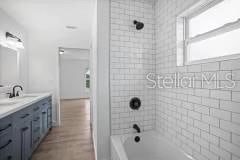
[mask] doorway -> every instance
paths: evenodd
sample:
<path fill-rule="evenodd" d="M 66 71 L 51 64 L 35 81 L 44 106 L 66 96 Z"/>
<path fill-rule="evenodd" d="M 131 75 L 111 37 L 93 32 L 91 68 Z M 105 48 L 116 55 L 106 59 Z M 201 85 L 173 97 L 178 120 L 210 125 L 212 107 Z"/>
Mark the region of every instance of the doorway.
<path fill-rule="evenodd" d="M 33 156 L 33 160 L 48 159 L 61 159 L 65 160 L 72 159 L 83 159 L 94 160 L 94 152 L 92 139 L 91 132 L 90 122 L 91 118 L 90 109 L 90 102 L 89 97 L 90 93 L 90 82 L 89 59 L 89 50 L 85 49 L 80 49 L 64 48 L 60 47 L 59 50 L 59 70 L 60 92 L 60 115 L 61 125 L 53 128 L 53 129 L 40 146 L 36 152 Z"/>
<path fill-rule="evenodd" d="M 89 50 L 85 49 L 78 49 L 60 48 L 59 52 L 59 56 L 60 68 L 59 67 L 60 73 L 60 96 L 61 100 L 80 99 L 88 99 L 90 94 L 90 90 L 89 89 L 90 85 L 89 78 L 90 74 L 89 69 Z"/>

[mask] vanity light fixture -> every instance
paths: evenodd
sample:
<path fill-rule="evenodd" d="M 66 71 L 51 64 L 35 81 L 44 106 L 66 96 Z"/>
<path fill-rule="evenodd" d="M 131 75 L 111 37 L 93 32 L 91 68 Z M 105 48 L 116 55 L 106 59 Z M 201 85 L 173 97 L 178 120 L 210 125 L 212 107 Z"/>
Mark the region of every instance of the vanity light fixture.
<path fill-rule="evenodd" d="M 6 32 L 6 36 L 7 44 L 14 47 L 18 49 L 24 49 L 24 47 L 23 43 L 21 39 L 14 35 L 9 32 Z"/>

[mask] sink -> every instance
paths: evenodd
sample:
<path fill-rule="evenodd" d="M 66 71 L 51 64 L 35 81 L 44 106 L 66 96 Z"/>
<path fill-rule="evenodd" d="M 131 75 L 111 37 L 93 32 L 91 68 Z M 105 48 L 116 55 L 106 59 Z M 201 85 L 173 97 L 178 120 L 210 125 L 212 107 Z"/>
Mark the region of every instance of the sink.
<path fill-rule="evenodd" d="M 0 99 L 0 106 L 5 105 L 12 105 L 18 103 L 19 101 L 11 99 Z"/>
<path fill-rule="evenodd" d="M 0 99 L 0 106 L 13 105 L 26 100 L 38 97 L 40 95 L 34 94 L 23 94 L 23 95 L 16 97 L 12 98 L 8 98 Z"/>
<path fill-rule="evenodd" d="M 15 99 L 23 99 L 34 98 L 38 97 L 38 95 L 30 94 L 25 94 L 18 97 L 15 97 Z"/>

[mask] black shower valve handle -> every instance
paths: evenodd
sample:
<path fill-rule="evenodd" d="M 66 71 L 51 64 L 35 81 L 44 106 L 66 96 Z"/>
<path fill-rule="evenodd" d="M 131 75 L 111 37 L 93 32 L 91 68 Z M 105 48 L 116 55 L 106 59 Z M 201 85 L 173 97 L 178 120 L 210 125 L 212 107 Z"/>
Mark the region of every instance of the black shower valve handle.
<path fill-rule="evenodd" d="M 137 97 L 135 97 L 131 99 L 129 105 L 131 109 L 135 110 L 139 110 L 139 109 L 141 106 L 141 100 Z"/>

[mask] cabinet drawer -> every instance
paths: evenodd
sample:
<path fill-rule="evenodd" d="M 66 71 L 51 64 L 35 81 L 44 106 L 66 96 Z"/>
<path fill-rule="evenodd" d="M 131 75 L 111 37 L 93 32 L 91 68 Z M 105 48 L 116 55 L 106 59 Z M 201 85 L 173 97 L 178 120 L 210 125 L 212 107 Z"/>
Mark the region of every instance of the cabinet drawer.
<path fill-rule="evenodd" d="M 5 147 L 3 146 L 7 146 L 5 145 L 13 141 L 13 139 L 12 132 L 9 133 L 4 135 L 3 134 L 0 138 L 0 151 L 2 147 L 3 148 Z"/>
<path fill-rule="evenodd" d="M 34 105 L 33 108 L 33 112 L 35 113 L 36 112 L 40 112 L 41 107 L 42 106 L 38 103 Z"/>
<path fill-rule="evenodd" d="M 14 115 L 14 121 L 18 123 L 21 122 L 31 119 L 32 113 L 32 109 L 33 108 L 29 107 L 27 108 L 26 108 L 18 112 Z"/>
<path fill-rule="evenodd" d="M 39 124 L 40 122 L 40 114 L 38 115 L 33 116 L 33 124 Z"/>
<path fill-rule="evenodd" d="M 12 122 L 13 124 L 12 116 L 5 118 L 0 120 L 0 137 L 11 132 L 12 132 Z"/>
<path fill-rule="evenodd" d="M 13 142 L 12 140 L 8 140 L 5 144 L 0 146 L 0 159 L 3 160 L 11 160 L 13 157 Z"/>
<path fill-rule="evenodd" d="M 47 98 L 41 101 L 41 107 L 45 108 L 49 108 L 51 106 L 52 102 L 50 97 Z"/>
<path fill-rule="evenodd" d="M 32 130 L 32 142 L 33 146 L 35 146 L 39 143 L 41 136 L 41 129 L 40 125 L 37 125 L 33 127 Z"/>
<path fill-rule="evenodd" d="M 46 99 L 41 101 L 41 106 L 46 107 L 47 107 L 48 103 L 49 104 L 47 100 Z"/>

